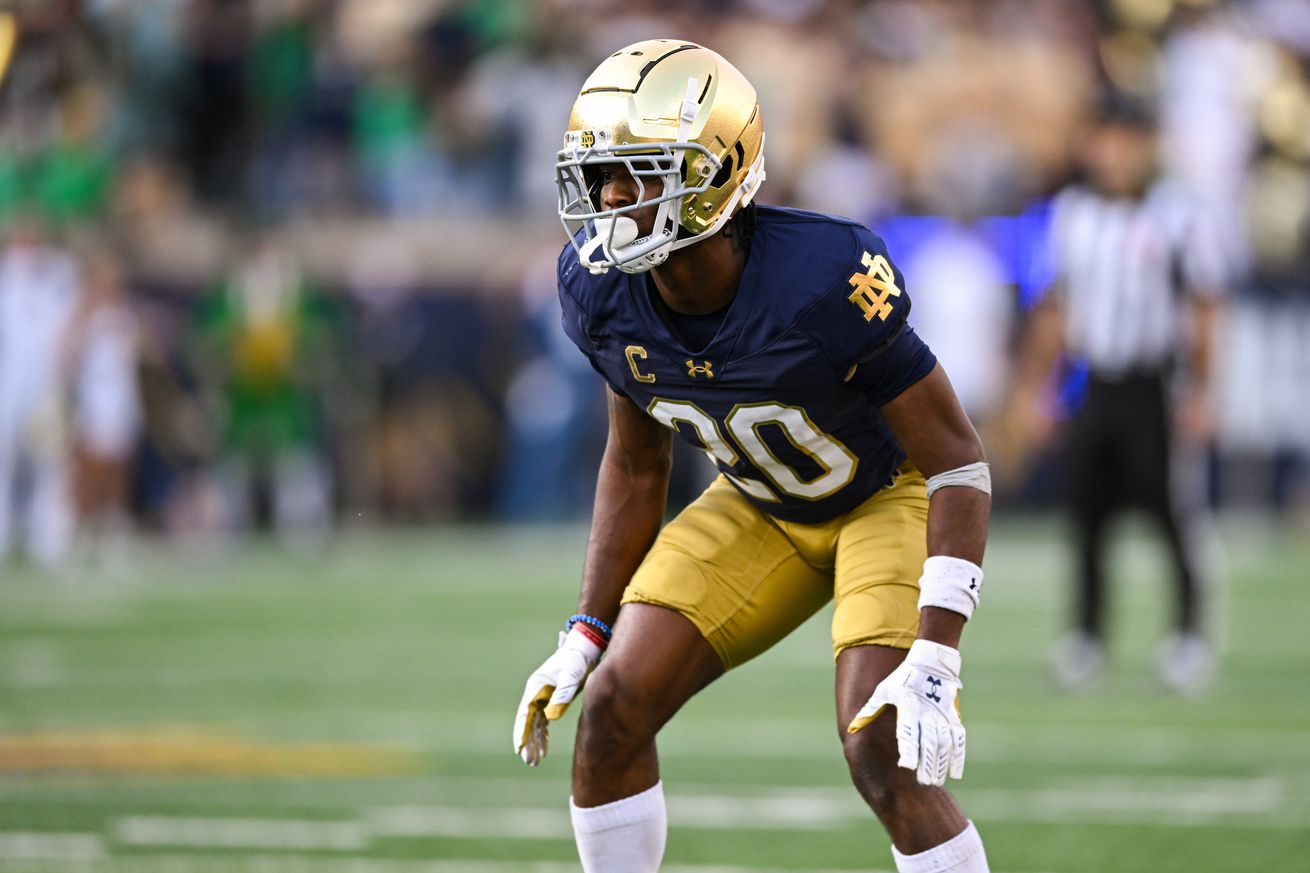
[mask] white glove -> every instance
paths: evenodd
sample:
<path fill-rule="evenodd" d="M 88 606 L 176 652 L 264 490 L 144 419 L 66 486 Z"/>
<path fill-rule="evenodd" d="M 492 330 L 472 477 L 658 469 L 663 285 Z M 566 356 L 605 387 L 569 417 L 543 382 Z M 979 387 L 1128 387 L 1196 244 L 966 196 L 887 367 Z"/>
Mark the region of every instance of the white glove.
<path fill-rule="evenodd" d="M 513 733 L 513 749 L 529 766 L 537 766 L 545 755 L 548 747 L 548 723 L 561 717 L 599 660 L 603 650 L 575 626 L 568 633 L 560 632 L 559 648 L 529 678 L 516 716 Z"/>
<path fill-rule="evenodd" d="M 880 683 L 869 700 L 850 723 L 848 732 L 855 733 L 874 721 L 886 706 L 896 707 L 896 734 L 899 756 L 898 765 L 916 771 L 917 782 L 924 785 L 943 785 L 948 774 L 955 779 L 962 778 L 965 758 L 965 730 L 958 711 L 958 693 L 962 686 L 959 677 L 961 658 L 959 650 L 926 640 L 915 640 L 903 662 Z"/>

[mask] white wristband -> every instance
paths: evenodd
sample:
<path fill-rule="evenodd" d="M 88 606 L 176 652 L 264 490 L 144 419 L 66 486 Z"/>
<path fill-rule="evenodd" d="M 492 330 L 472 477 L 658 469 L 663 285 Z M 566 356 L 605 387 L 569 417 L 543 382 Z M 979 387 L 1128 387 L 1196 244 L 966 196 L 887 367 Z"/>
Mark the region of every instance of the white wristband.
<path fill-rule="evenodd" d="M 921 593 L 918 602 L 919 609 L 929 606 L 946 609 L 960 614 L 969 619 L 978 604 L 983 580 L 983 573 L 980 567 L 967 560 L 948 556 L 932 556 L 925 561 L 920 582 Z"/>

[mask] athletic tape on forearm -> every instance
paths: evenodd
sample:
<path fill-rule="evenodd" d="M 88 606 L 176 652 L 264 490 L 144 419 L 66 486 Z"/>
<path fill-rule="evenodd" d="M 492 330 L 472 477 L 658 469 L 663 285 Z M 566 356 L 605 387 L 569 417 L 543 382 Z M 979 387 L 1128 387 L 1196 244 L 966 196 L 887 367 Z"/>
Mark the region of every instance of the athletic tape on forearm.
<path fill-rule="evenodd" d="M 920 582 L 921 593 L 918 602 L 919 609 L 929 606 L 941 608 L 956 612 L 969 619 L 978 604 L 983 581 L 983 573 L 980 567 L 967 560 L 948 556 L 932 556 L 925 561 Z"/>
<path fill-rule="evenodd" d="M 989 466 L 986 462 L 976 462 L 929 477 L 926 481 L 927 495 L 930 499 L 934 493 L 942 487 L 955 486 L 970 487 L 991 495 L 991 484 Z"/>

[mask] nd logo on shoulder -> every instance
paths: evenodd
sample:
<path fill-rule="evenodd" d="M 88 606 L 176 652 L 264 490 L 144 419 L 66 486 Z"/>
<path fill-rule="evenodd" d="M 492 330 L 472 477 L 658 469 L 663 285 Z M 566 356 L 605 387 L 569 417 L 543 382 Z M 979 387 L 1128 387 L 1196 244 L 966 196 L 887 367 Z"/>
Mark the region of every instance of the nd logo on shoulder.
<path fill-rule="evenodd" d="M 883 255 L 872 255 L 866 251 L 860 260 L 866 269 L 865 273 L 856 272 L 847 280 L 854 289 L 847 299 L 860 308 L 866 321 L 872 321 L 875 316 L 884 322 L 894 309 L 889 298 L 901 296 L 902 292 L 896 285 L 893 271 L 890 264 Z"/>

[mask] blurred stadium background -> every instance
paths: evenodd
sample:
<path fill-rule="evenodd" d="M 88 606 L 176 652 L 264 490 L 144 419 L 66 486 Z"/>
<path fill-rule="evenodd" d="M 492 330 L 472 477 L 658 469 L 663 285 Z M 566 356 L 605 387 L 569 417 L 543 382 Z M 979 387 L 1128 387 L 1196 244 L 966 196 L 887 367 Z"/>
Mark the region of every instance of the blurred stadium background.
<path fill-rule="evenodd" d="M 671 0 L 610 4 L 586 0 L 35 0 L 0 5 L 0 486 L 0 871 L 561 871 L 575 869 L 565 809 L 571 718 L 540 771 L 528 771 L 508 751 L 511 708 L 574 599 L 604 415 L 600 382 L 559 331 L 552 264 L 561 244 L 551 167 L 572 98 L 597 59 L 636 39 L 676 35 L 707 44 L 734 60 L 759 87 L 770 138 L 765 201 L 856 216 L 884 235 L 907 277 L 918 327 L 944 360 L 1001 473 L 987 607 L 968 636 L 969 776 L 959 794 L 982 829 L 997 873 L 1310 870 L 1310 243 L 1310 5 L 1302 0 L 868 0 Z M 1045 678 L 1045 650 L 1064 624 L 1072 562 L 1058 508 L 1062 403 L 1052 402 L 1053 440 L 1015 432 L 1002 415 L 1016 339 L 1046 283 L 1040 252 L 1050 196 L 1072 175 L 1071 140 L 1107 84 L 1159 106 L 1161 166 L 1223 225 L 1233 277 L 1222 329 L 1207 477 L 1226 577 L 1223 669 L 1213 689 L 1194 700 L 1160 695 L 1150 657 L 1167 619 L 1165 566 L 1150 531 L 1128 521 L 1116 537 L 1113 666 L 1105 684 L 1082 696 L 1058 696 Z M 673 824 L 668 869 L 685 873 L 889 868 L 886 841 L 848 787 L 833 730 L 826 625 L 821 618 L 690 706 L 664 739 Z M 706 482 L 707 465 L 679 455 L 671 502 L 682 504 Z"/>

